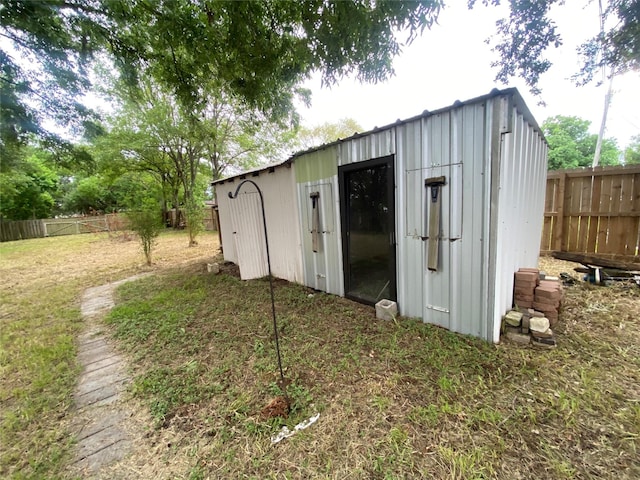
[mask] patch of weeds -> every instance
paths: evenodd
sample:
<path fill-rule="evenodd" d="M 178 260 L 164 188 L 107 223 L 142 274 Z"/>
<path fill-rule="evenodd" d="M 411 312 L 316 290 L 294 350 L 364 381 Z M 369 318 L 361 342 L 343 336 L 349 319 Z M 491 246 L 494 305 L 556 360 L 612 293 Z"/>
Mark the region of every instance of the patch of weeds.
<path fill-rule="evenodd" d="M 420 406 L 412 408 L 407 417 L 413 422 L 421 426 L 428 427 L 432 427 L 438 424 L 439 420 L 440 410 L 436 405 L 429 405 L 424 407 Z"/>
<path fill-rule="evenodd" d="M 563 391 L 554 394 L 551 401 L 554 412 L 555 412 L 563 419 L 567 426 L 571 426 L 575 424 L 575 413 L 580 408 L 578 399 L 577 399 Z"/>
<path fill-rule="evenodd" d="M 379 413 L 383 413 L 387 410 L 391 403 L 391 399 L 385 396 L 380 395 L 376 395 L 372 398 L 371 402 L 377 409 Z"/>
<path fill-rule="evenodd" d="M 451 391 L 455 391 L 457 382 L 456 380 L 447 376 L 441 376 L 440 378 L 439 376 L 437 383 L 440 389 L 445 392 Z"/>
<path fill-rule="evenodd" d="M 372 463 L 372 472 L 376 478 L 393 479 L 399 477 L 398 472 L 414 472 L 413 453 L 407 431 L 401 425 L 390 429 L 383 440 L 377 443 L 376 453 L 369 456 Z"/>
<path fill-rule="evenodd" d="M 570 479 L 575 478 L 576 470 L 570 462 L 563 458 L 558 449 L 553 446 L 548 444 L 546 441 L 542 440 L 541 445 L 544 452 L 545 463 L 547 463 L 552 473 L 554 478 L 561 479 Z"/>
<path fill-rule="evenodd" d="M 440 461 L 448 475 L 449 478 L 456 479 L 488 479 L 493 478 L 493 472 L 489 465 L 485 462 L 483 452 L 479 449 L 474 449 L 471 451 L 462 451 L 446 446 L 438 446 L 437 451 Z"/>
<path fill-rule="evenodd" d="M 190 469 L 188 476 L 188 480 L 204 480 L 206 477 L 206 471 L 203 466 L 199 465 L 196 465 Z"/>
<path fill-rule="evenodd" d="M 293 381 L 291 384 L 287 386 L 287 392 L 291 401 L 291 414 L 294 415 L 303 412 L 313 401 L 313 397 L 310 391 L 304 386 Z"/>
<path fill-rule="evenodd" d="M 273 429 L 272 425 L 266 422 L 256 422 L 253 420 L 247 420 L 244 426 L 247 433 L 252 436 L 264 436 L 272 433 Z"/>
<path fill-rule="evenodd" d="M 503 419 L 503 415 L 497 410 L 492 407 L 488 406 L 483 406 L 476 410 L 472 410 L 468 423 L 472 428 L 479 428 L 485 424 L 492 426 L 498 425 Z"/>
<path fill-rule="evenodd" d="M 134 395 L 149 399 L 150 411 L 158 426 L 170 419 L 175 408 L 182 405 L 195 404 L 222 392 L 224 388 L 221 384 L 203 384 L 200 380 L 200 367 L 196 361 L 192 361 L 175 370 L 166 368 L 154 369 L 135 379 L 132 388 Z"/>

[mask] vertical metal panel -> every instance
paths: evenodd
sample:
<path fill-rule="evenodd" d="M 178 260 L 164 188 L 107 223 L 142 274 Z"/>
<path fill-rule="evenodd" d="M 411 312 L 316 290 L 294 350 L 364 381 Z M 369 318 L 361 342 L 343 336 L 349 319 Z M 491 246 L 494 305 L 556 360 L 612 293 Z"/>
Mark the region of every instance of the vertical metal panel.
<path fill-rule="evenodd" d="M 387 156 L 396 152 L 394 130 L 390 128 L 361 137 L 347 140 L 339 145 L 338 156 L 338 164 L 340 166 Z"/>
<path fill-rule="evenodd" d="M 456 157 L 462 162 L 462 178 L 461 238 L 452 243 L 452 259 L 451 263 L 452 277 L 451 321 L 450 328 L 455 331 L 485 338 L 487 317 L 486 306 L 488 243 L 486 239 L 488 227 L 488 203 L 489 177 L 486 170 L 489 154 L 489 132 L 487 126 L 487 105 L 483 102 L 462 107 L 454 112 L 452 126 L 454 133 Z"/>
<path fill-rule="evenodd" d="M 485 222 L 484 193 L 486 189 L 484 171 L 487 148 L 485 104 L 479 103 L 459 107 L 397 127 L 397 162 L 400 179 L 398 197 L 402 199 L 398 237 L 399 305 L 403 314 L 422 317 L 425 322 L 437 324 L 458 332 L 484 337 L 482 333 L 487 317 L 482 314 L 482 289 L 487 280 L 483 276 L 485 257 L 482 253 Z M 435 273 L 426 270 L 426 243 L 422 238 L 426 236 L 426 221 L 429 211 L 429 194 L 424 184 L 424 178 L 445 175 L 448 183 L 442 190 L 442 224 L 440 248 L 440 269 Z"/>
<path fill-rule="evenodd" d="M 323 291 L 339 295 L 344 295 L 344 287 L 342 267 L 342 251 L 341 232 L 339 219 L 340 211 L 337 178 L 337 165 L 338 147 L 334 146 L 302 155 L 296 158 L 296 182 L 303 267 L 303 283 L 308 286 Z M 310 227 L 310 216 L 311 200 L 309 196 L 312 191 L 320 192 L 319 203 L 322 231 L 319 242 L 320 246 L 318 253 L 313 251 Z"/>
<path fill-rule="evenodd" d="M 253 187 L 245 185 L 237 197 L 229 202 L 230 209 L 233 240 L 239 267 L 241 279 L 250 279 L 263 277 L 268 274 L 266 249 L 260 200 L 258 193 Z"/>
<path fill-rule="evenodd" d="M 220 231 L 222 240 L 223 254 L 224 261 L 232 262 L 237 264 L 237 258 L 233 233 L 231 209 L 229 202 L 228 193 L 234 191 L 237 184 L 225 183 L 217 183 L 215 188 L 220 226 Z"/>
<path fill-rule="evenodd" d="M 491 243 L 491 247 L 495 252 L 496 263 L 495 276 L 495 293 L 493 309 L 493 341 L 499 341 L 500 318 L 512 305 L 514 271 L 521 267 L 536 267 L 538 259 L 540 234 L 543 220 L 547 160 L 547 147 L 543 139 L 524 118 L 517 105 L 509 104 L 513 121 L 511 133 L 503 134 L 500 159 L 499 185 L 493 187 L 499 189 L 498 199 L 499 207 L 497 214 L 497 229 Z"/>
<path fill-rule="evenodd" d="M 423 157 L 422 140 L 423 130 L 422 126 L 423 120 L 419 120 L 400 125 L 395 128 L 396 136 L 396 173 L 397 195 L 396 207 L 397 211 L 396 219 L 397 225 L 397 294 L 399 310 L 402 315 L 423 318 L 423 297 L 424 293 L 423 282 L 423 228 L 422 221 L 424 214 L 424 189 L 421 171 Z"/>
<path fill-rule="evenodd" d="M 303 278 L 298 208 L 294 179 L 294 167 L 280 166 L 271 173 L 263 172 L 250 178 L 260 186 L 264 197 L 272 270 L 274 276 L 295 282 L 301 283 Z M 264 241 L 262 215 L 259 203 L 259 198 L 253 185 L 246 184 L 242 187 L 237 199 L 232 200 L 227 197 L 228 192 L 235 190 L 241 179 L 237 179 L 232 183 L 216 184 L 216 196 L 218 201 L 225 259 L 241 266 L 241 278 L 246 279 L 257 278 L 267 274 L 265 247 L 260 246 Z"/>

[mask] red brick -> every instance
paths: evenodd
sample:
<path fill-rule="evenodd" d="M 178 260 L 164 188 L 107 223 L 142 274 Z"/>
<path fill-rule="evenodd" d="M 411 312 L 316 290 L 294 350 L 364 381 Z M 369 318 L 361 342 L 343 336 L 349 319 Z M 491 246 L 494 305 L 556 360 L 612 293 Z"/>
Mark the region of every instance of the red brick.
<path fill-rule="evenodd" d="M 535 290 L 535 295 L 542 297 L 553 299 L 559 299 L 561 298 L 561 294 L 559 290 L 549 288 L 549 287 L 538 286 Z"/>
<path fill-rule="evenodd" d="M 521 301 L 533 302 L 534 300 L 534 296 L 533 294 L 529 295 L 520 294 L 516 294 L 515 296 L 516 302 Z"/>
<path fill-rule="evenodd" d="M 517 272 L 516 271 L 515 276 L 516 281 L 524 281 L 537 283 L 538 279 L 538 274 L 534 272 Z"/>
<path fill-rule="evenodd" d="M 539 275 L 539 269 L 535 268 L 531 268 L 523 267 L 518 270 L 520 272 L 533 272 L 537 275 Z"/>
<path fill-rule="evenodd" d="M 525 289 L 533 291 L 536 287 L 538 285 L 534 282 L 532 282 L 522 281 L 516 280 L 514 283 L 514 287 L 520 289 Z"/>
<path fill-rule="evenodd" d="M 563 289 L 562 285 L 560 281 L 550 280 L 541 280 L 539 283 L 540 286 L 548 287 L 562 291 Z"/>
<path fill-rule="evenodd" d="M 547 316 L 550 314 L 556 314 L 557 316 L 557 307 L 556 307 L 552 305 L 538 302 L 534 300 L 533 304 L 533 308 L 543 313 Z"/>
<path fill-rule="evenodd" d="M 524 288 L 520 287 L 515 287 L 514 292 L 517 296 L 518 294 L 527 295 L 533 295 L 534 293 L 535 288 L 531 287 Z"/>
<path fill-rule="evenodd" d="M 517 301 L 515 302 L 518 307 L 525 308 L 531 308 L 533 304 L 533 302 L 531 301 Z"/>
<path fill-rule="evenodd" d="M 544 297 L 540 297 L 537 295 L 535 295 L 533 301 L 539 304 L 543 304 L 547 305 L 547 308 L 552 308 L 557 309 L 560 305 L 560 300 L 558 299 L 551 299 Z"/>

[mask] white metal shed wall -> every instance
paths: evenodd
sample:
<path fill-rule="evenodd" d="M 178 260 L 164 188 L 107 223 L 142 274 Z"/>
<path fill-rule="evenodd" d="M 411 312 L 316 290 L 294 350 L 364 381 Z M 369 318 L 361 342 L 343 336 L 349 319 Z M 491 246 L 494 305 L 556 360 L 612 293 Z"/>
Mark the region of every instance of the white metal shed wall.
<path fill-rule="evenodd" d="M 346 140 L 339 145 L 338 154 L 338 165 L 340 166 L 349 164 L 383 157 L 395 153 L 395 129 L 389 128 L 360 137 Z"/>
<path fill-rule="evenodd" d="M 298 211 L 294 177 L 294 165 L 275 166 L 274 172 L 262 171 L 256 176 L 249 174 L 245 177 L 257 183 L 263 192 L 272 270 L 273 276 L 302 284 L 302 248 L 298 223 Z M 220 218 L 224 260 L 236 263 L 240 266 L 241 278 L 246 279 L 259 278 L 267 275 L 266 250 L 264 243 L 262 216 L 258 194 L 254 186 L 248 183 L 243 185 L 237 198 L 232 200 L 228 198 L 228 192 L 233 193 L 242 180 L 237 178 L 232 182 L 219 183 L 215 185 Z"/>
<path fill-rule="evenodd" d="M 523 116 L 523 104 L 510 98 L 511 102 L 501 106 L 510 110 L 509 118 L 510 132 L 501 135 L 499 181 L 494 186 L 498 191 L 498 210 L 490 257 L 495 258 L 495 279 L 493 296 L 493 328 L 491 341 L 499 341 L 501 316 L 512 306 L 513 295 L 514 273 L 521 267 L 537 267 L 540 245 L 539 240 L 543 221 L 547 164 L 547 145 L 541 136 Z"/>
<path fill-rule="evenodd" d="M 462 333 L 480 337 L 490 341 L 498 341 L 501 315 L 511 306 L 514 271 L 523 266 L 534 266 L 537 260 L 539 231 L 541 227 L 546 165 L 546 144 L 527 118 L 531 118 L 517 92 L 511 90 L 457 105 L 376 131 L 346 140 L 318 151 L 308 152 L 296 158 L 300 220 L 302 226 L 305 284 L 332 293 L 344 295 L 340 222 L 341 206 L 338 199 L 337 167 L 394 154 L 396 222 L 396 280 L 400 313 Z M 443 175 L 448 183 L 442 190 L 441 234 L 438 272 L 426 269 L 428 218 L 430 207 L 429 190 L 425 187 L 424 179 Z M 321 194 L 331 205 L 323 205 L 322 212 L 333 210 L 321 252 L 311 252 L 308 204 L 310 191 L 322 190 Z M 330 220 L 323 217 L 323 225 Z"/>
<path fill-rule="evenodd" d="M 301 232 L 304 284 L 312 288 L 337 295 L 344 295 L 344 284 L 342 262 L 342 245 L 340 219 L 340 209 L 337 170 L 338 147 L 336 145 L 307 153 L 296 160 L 296 175 L 298 198 L 299 223 Z M 311 192 L 318 192 L 320 223 L 319 246 L 317 253 L 312 250 L 312 203 L 310 197 Z"/>
<path fill-rule="evenodd" d="M 421 317 L 425 322 L 437 324 L 453 331 L 486 338 L 486 307 L 488 243 L 484 240 L 488 229 L 488 211 L 486 207 L 489 186 L 485 168 L 488 155 L 487 101 L 458 107 L 397 126 L 397 168 L 403 170 L 399 173 L 397 186 L 398 224 L 398 302 L 404 315 Z M 425 178 L 446 175 L 447 185 L 442 188 L 442 236 L 440 244 L 440 266 L 437 272 L 428 271 L 426 267 L 427 221 L 430 206 L 429 193 L 424 184 Z"/>

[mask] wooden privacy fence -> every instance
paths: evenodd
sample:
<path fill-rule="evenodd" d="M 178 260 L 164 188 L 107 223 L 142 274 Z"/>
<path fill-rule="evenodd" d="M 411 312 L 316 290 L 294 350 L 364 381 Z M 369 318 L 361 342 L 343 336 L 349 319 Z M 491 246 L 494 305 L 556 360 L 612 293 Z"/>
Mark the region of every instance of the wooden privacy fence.
<path fill-rule="evenodd" d="M 2 242 L 54 236 L 88 233 L 121 231 L 128 229 L 129 224 L 125 215 L 116 213 L 99 216 L 92 216 L 46 219 L 18 221 L 0 221 L 0 241 Z M 217 230 L 217 212 L 210 207 L 203 208 L 203 221 L 205 230 Z M 175 210 L 167 212 L 175 218 Z"/>
<path fill-rule="evenodd" d="M 109 214 L 102 216 L 95 216 L 60 218 L 19 221 L 0 221 L 0 240 L 1 242 L 35 238 L 86 233 L 107 232 L 125 230 L 128 226 L 128 222 L 124 216 L 119 214 Z"/>
<path fill-rule="evenodd" d="M 638 256 L 640 245 L 640 165 L 621 167 L 600 167 L 584 169 L 550 171 L 547 176 L 545 212 L 541 246 L 541 252 L 557 251 L 608 255 Z"/>

